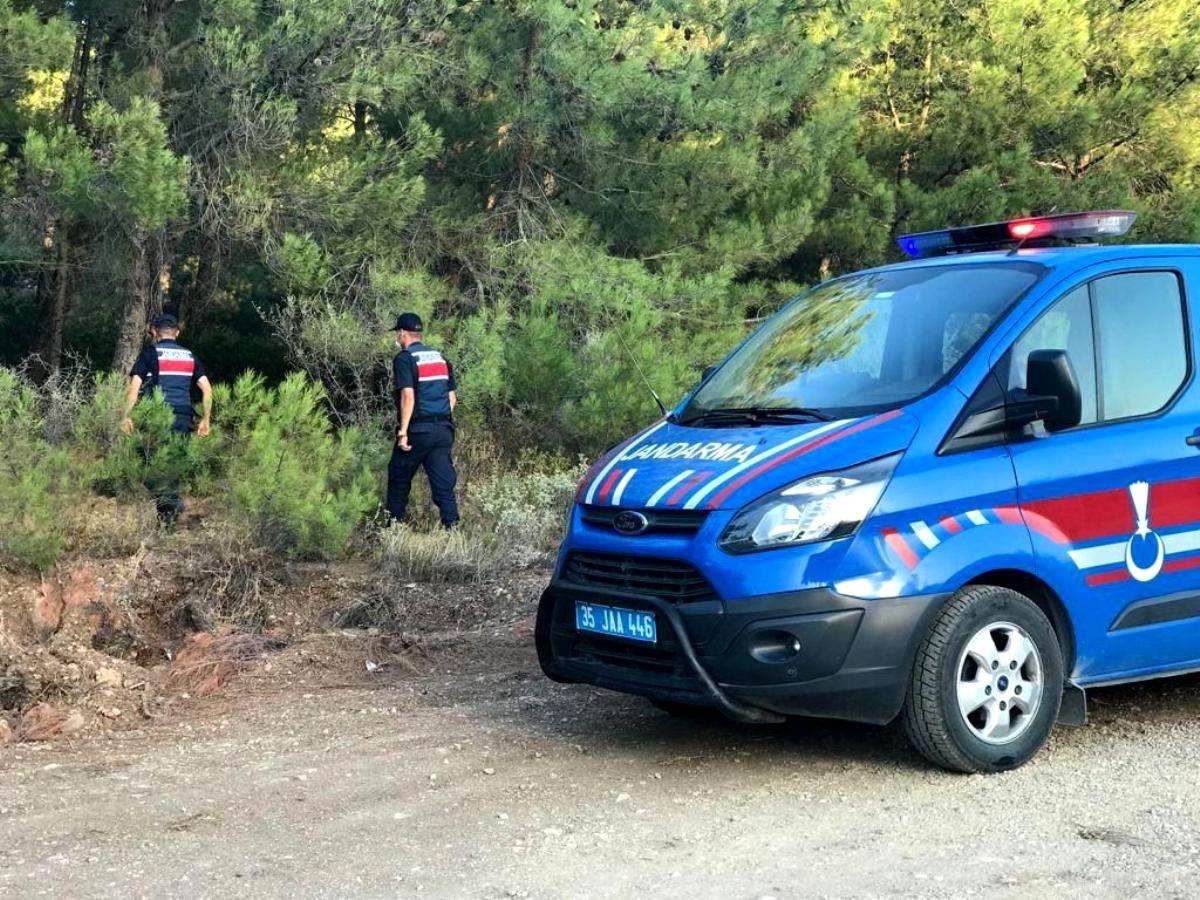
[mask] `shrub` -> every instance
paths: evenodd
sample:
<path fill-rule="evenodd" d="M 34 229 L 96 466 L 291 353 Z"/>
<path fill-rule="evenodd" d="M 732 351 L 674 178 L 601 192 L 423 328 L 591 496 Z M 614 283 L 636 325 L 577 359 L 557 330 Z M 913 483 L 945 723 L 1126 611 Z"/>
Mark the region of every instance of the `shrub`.
<path fill-rule="evenodd" d="M 470 487 L 464 499 L 464 520 L 458 529 L 448 533 L 438 530 L 427 533 L 400 526 L 381 530 L 378 540 L 382 568 L 386 574 L 403 581 L 477 582 L 497 573 L 529 567 L 546 559 L 560 540 L 573 496 L 585 468 L 582 462 L 572 467 L 556 457 L 527 454 L 511 469 L 500 468 Z"/>
<path fill-rule="evenodd" d="M 224 428 L 220 443 L 226 455 L 227 478 L 234 511 L 246 521 L 255 536 L 267 547 L 293 557 L 333 558 L 344 554 L 355 531 L 377 503 L 375 482 L 367 465 L 370 450 L 362 433 L 357 428 L 331 429 L 323 388 L 300 374 L 292 374 L 276 388 L 268 388 L 260 376 L 250 373 L 241 376 L 223 401 Z"/>
<path fill-rule="evenodd" d="M 555 548 L 563 533 L 566 519 L 578 484 L 587 466 L 581 461 L 571 468 L 557 458 L 528 455 L 519 460 L 516 467 L 508 471 L 502 470 L 472 491 L 486 523 L 507 548 L 508 564 L 514 567 L 524 567 L 538 561 Z"/>
<path fill-rule="evenodd" d="M 77 378 L 73 388 L 62 387 L 58 392 L 66 396 L 81 393 L 84 399 L 73 405 L 75 412 L 70 418 L 70 429 L 60 429 L 66 437 L 70 439 L 77 451 L 85 456 L 97 458 L 104 456 L 125 437 L 119 428 L 124 415 L 124 399 L 128 380 L 117 372 L 94 375 L 91 379 Z"/>
<path fill-rule="evenodd" d="M 69 459 L 65 450 L 52 446 L 43 436 L 45 424 L 39 405 L 37 392 L 11 370 L 0 368 L 0 515 L 0 554 L 45 571 L 56 562 L 66 541 L 65 511 L 69 502 L 72 484 Z"/>
<path fill-rule="evenodd" d="M 106 433 L 111 411 L 109 394 L 100 383 L 92 406 L 82 418 L 81 429 L 94 429 L 82 446 L 109 447 L 91 467 L 93 487 L 102 494 L 127 498 L 136 498 L 178 490 L 190 483 L 196 464 L 196 450 L 191 439 L 172 430 L 173 414 L 162 398 L 161 391 L 156 390 L 151 398 L 136 405 L 131 414 L 134 424 L 133 434 L 113 437 Z"/>

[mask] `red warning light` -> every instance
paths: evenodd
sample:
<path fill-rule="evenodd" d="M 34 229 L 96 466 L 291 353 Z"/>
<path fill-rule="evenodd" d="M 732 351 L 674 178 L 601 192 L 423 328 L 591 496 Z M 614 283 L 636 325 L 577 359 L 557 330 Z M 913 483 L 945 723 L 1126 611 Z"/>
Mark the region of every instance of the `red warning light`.
<path fill-rule="evenodd" d="M 1022 240 L 1035 236 L 1039 230 L 1039 222 L 1035 221 L 1020 221 L 1009 223 L 1009 230 L 1012 237 Z"/>

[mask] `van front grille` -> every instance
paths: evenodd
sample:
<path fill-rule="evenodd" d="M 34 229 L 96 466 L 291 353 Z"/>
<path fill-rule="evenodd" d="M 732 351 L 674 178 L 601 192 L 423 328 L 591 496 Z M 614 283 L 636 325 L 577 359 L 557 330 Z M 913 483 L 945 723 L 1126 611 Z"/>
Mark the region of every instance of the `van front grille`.
<path fill-rule="evenodd" d="M 698 532 L 710 514 L 703 510 L 650 509 L 632 510 L 641 514 L 646 518 L 646 529 L 639 534 L 666 533 L 686 535 Z M 613 522 L 617 515 L 628 510 L 618 507 L 582 506 L 581 511 L 582 520 L 588 525 L 609 530 L 615 530 Z"/>
<path fill-rule="evenodd" d="M 719 599 L 716 593 L 706 578 L 690 564 L 677 560 L 575 551 L 568 555 L 563 574 L 564 580 L 580 585 L 653 596 L 676 603 L 687 603 Z"/>

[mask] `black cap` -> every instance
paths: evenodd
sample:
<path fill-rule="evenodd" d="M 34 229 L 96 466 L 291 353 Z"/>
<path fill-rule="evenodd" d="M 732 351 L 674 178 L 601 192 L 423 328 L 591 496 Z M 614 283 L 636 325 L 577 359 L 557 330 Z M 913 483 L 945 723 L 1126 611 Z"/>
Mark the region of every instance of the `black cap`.
<path fill-rule="evenodd" d="M 152 318 L 150 326 L 159 331 L 166 330 L 179 330 L 179 324 L 178 319 L 173 315 L 166 313 L 162 313 Z"/>
<path fill-rule="evenodd" d="M 398 316 L 395 326 L 393 330 L 401 330 L 410 332 L 419 333 L 423 331 L 423 324 L 421 318 L 415 313 L 409 311 Z"/>

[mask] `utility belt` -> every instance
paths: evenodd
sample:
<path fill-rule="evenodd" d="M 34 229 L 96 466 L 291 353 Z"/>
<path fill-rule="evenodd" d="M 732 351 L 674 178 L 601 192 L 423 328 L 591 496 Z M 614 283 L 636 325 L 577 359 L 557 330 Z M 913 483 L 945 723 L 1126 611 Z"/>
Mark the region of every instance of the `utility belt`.
<path fill-rule="evenodd" d="M 442 424 L 453 425 L 453 420 L 451 415 L 416 415 L 410 420 L 410 424 Z"/>

